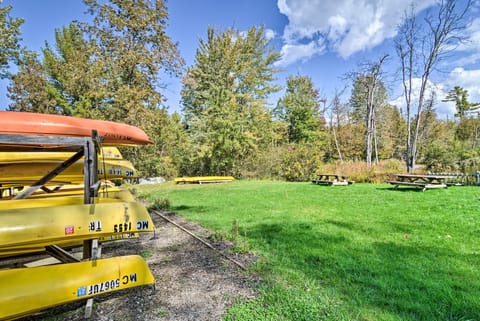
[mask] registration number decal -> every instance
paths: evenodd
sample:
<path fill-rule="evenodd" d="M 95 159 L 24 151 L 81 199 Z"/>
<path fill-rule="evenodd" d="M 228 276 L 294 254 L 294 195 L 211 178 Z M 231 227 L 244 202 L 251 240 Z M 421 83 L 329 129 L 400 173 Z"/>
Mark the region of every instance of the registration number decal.
<path fill-rule="evenodd" d="M 122 285 L 126 285 L 130 283 L 137 283 L 137 276 L 136 272 L 131 274 L 122 276 L 122 277 L 86 286 L 79 287 L 77 290 L 77 297 L 96 295 L 97 294 L 120 288 Z"/>

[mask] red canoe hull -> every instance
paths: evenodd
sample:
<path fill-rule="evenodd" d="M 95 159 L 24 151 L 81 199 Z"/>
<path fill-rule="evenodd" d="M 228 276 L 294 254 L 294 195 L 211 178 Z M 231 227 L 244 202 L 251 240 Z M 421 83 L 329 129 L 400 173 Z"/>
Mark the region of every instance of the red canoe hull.
<path fill-rule="evenodd" d="M 152 143 L 144 131 L 139 128 L 121 123 L 58 115 L 23 112 L 4 111 L 0 111 L 0 134 L 25 135 L 65 136 L 82 137 L 90 137 L 92 134 L 92 130 L 97 130 L 99 136 L 104 138 L 103 143 L 114 145 L 144 145 Z"/>

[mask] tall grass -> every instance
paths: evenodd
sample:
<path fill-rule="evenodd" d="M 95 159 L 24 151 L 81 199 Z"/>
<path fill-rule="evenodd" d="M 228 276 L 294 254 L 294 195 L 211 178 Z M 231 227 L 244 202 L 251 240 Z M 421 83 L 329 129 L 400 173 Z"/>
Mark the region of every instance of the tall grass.
<path fill-rule="evenodd" d="M 317 174 L 326 173 L 334 173 L 348 175 L 350 180 L 357 182 L 378 183 L 383 183 L 391 179 L 391 175 L 405 171 L 405 165 L 398 160 L 394 159 L 383 160 L 378 163 L 371 166 L 367 166 L 366 162 L 339 162 L 322 164 L 316 171 Z"/>
<path fill-rule="evenodd" d="M 422 192 L 407 189 L 393 190 L 388 185 L 358 184 L 340 187 L 328 187 L 305 183 L 265 182 L 237 182 L 223 185 L 195 185 L 177 186 L 166 184 L 151 193 L 170 199 L 172 210 L 215 231 L 230 231 L 233 222 L 237 222 L 239 233 L 261 259 L 251 268 L 251 273 L 258 273 L 265 281 L 259 289 L 260 295 L 257 299 L 238 303 L 231 307 L 224 316 L 224 320 L 480 320 L 480 280 L 478 270 L 480 263 L 480 191 L 475 187 L 456 187 Z"/>

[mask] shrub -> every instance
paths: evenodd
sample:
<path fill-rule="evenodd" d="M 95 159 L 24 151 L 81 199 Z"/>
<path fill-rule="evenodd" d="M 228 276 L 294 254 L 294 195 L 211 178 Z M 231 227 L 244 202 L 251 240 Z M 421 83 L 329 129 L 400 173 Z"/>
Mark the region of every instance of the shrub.
<path fill-rule="evenodd" d="M 284 151 L 282 162 L 282 177 L 288 181 L 309 181 L 316 168 L 322 163 L 323 152 L 319 149 L 311 148 L 310 146 L 298 145 L 291 145 Z"/>
<path fill-rule="evenodd" d="M 148 207 L 149 210 L 166 210 L 170 209 L 171 205 L 171 202 L 169 198 L 158 195 L 153 195 L 149 200 L 150 204 Z"/>

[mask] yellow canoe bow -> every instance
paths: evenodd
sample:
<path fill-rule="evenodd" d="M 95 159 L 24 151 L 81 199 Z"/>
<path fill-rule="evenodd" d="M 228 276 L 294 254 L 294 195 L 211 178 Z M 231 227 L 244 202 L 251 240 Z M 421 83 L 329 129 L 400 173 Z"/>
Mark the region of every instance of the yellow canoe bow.
<path fill-rule="evenodd" d="M 144 259 L 136 255 L 132 255 L 75 263 L 62 264 L 27 268 L 19 268 L 0 271 L 0 319 L 10 319 L 22 317 L 57 305 L 84 299 L 107 293 L 144 285 L 154 285 L 155 280 Z"/>

